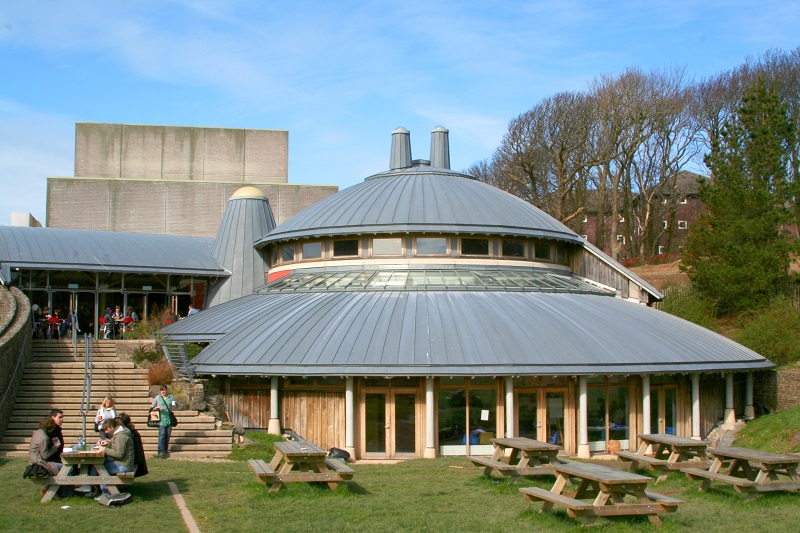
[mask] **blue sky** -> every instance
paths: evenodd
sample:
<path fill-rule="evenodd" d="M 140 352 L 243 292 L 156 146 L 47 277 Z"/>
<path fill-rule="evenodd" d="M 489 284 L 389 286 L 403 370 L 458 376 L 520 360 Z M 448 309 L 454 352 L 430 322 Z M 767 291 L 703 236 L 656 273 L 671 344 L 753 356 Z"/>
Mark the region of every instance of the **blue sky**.
<path fill-rule="evenodd" d="M 493 154 L 510 120 L 559 91 L 582 90 L 596 77 L 634 66 L 646 69 L 683 65 L 696 80 L 715 75 L 771 48 L 790 50 L 799 46 L 800 3 L 793 1 L 647 1 L 592 2 L 588 0 L 532 1 L 340 1 L 336 2 L 203 0 L 193 1 L 65 1 L 4 0 L 0 5 L 0 224 L 9 224 L 11 211 L 29 211 L 45 223 L 46 176 L 73 176 L 75 122 L 94 122 L 274 129 L 289 130 L 289 183 L 352 185 L 388 167 L 390 132 L 400 125 L 410 130 L 414 158 L 428 158 L 431 129 L 442 124 L 450 130 L 452 168 L 462 169 Z"/>

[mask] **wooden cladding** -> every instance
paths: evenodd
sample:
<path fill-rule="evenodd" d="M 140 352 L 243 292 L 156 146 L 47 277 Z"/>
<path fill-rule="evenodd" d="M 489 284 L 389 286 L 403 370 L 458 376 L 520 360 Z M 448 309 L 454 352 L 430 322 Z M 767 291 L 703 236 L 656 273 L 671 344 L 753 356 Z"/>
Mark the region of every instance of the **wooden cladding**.
<path fill-rule="evenodd" d="M 333 447 L 345 448 L 345 392 L 313 391 L 290 391 L 284 390 L 282 394 L 281 403 L 281 427 L 291 429 L 303 438 L 310 441 L 326 449 Z"/>
<path fill-rule="evenodd" d="M 235 379 L 229 379 L 228 393 L 224 394 L 227 407 L 227 411 L 233 423 L 238 424 L 245 428 L 268 428 L 270 413 L 270 382 Z"/>

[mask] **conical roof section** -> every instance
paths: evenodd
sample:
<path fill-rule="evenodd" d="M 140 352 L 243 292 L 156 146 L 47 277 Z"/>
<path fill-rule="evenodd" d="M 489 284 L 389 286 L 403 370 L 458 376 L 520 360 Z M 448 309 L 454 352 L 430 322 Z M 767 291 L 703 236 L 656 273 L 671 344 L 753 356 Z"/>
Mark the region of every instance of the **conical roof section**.
<path fill-rule="evenodd" d="M 229 278 L 210 284 L 207 300 L 208 307 L 234 299 L 252 294 L 254 289 L 265 283 L 265 273 L 268 269 L 268 263 L 258 250 L 254 248 L 254 243 L 275 228 L 275 222 L 268 199 L 260 189 L 249 185 L 236 191 L 229 200 L 221 222 L 212 252 L 212 258 L 232 274 Z"/>
<path fill-rule="evenodd" d="M 516 197 L 464 174 L 445 169 L 420 164 L 407 168 L 392 170 L 371 176 L 362 183 L 343 190 L 304 210 L 282 224 L 257 244 L 263 244 L 283 240 L 312 237 L 409 232 L 442 233 L 459 233 L 527 236 L 581 242 L 580 237 L 570 229 L 539 209 Z"/>

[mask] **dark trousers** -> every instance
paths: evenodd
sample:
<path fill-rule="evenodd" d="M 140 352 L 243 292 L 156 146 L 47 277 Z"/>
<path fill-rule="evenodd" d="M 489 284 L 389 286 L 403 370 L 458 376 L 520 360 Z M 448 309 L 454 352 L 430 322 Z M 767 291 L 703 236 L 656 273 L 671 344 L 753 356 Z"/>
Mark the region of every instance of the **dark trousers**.
<path fill-rule="evenodd" d="M 163 454 L 169 451 L 169 442 L 171 435 L 172 430 L 172 426 L 167 426 L 161 425 L 159 426 L 158 449 L 158 453 Z"/>

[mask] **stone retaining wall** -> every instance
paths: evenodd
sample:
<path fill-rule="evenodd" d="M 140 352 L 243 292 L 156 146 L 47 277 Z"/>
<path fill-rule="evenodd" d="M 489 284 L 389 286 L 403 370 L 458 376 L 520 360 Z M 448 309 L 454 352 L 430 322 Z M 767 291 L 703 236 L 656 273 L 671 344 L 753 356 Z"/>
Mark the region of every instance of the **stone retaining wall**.
<path fill-rule="evenodd" d="M 0 316 L 4 317 L 3 321 L 5 325 L 0 333 L 0 403 L 0 439 L 2 439 L 15 403 L 16 395 L 19 389 L 25 365 L 30 361 L 32 352 L 31 347 L 32 343 L 31 338 L 32 328 L 30 303 L 27 297 L 15 287 L 0 286 Z"/>
<path fill-rule="evenodd" d="M 754 404 L 762 410 L 757 410 L 756 415 L 760 414 L 788 409 L 800 406 L 800 370 L 783 370 L 779 371 L 773 371 L 759 372 L 754 375 Z"/>

